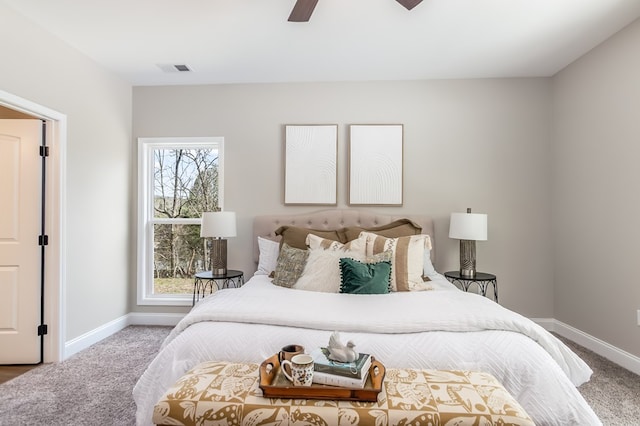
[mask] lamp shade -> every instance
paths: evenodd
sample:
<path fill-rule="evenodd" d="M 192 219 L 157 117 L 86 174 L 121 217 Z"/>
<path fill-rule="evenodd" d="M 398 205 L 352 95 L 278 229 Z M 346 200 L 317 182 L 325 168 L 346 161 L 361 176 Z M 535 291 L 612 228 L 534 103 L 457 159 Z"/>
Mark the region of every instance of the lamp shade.
<path fill-rule="evenodd" d="M 450 224 L 449 237 L 462 240 L 478 240 L 482 241 L 487 240 L 487 214 L 469 213 L 451 213 Z"/>
<path fill-rule="evenodd" d="M 235 212 L 205 212 L 202 214 L 201 233 L 201 237 L 213 237 L 215 238 L 236 237 L 236 217 Z"/>

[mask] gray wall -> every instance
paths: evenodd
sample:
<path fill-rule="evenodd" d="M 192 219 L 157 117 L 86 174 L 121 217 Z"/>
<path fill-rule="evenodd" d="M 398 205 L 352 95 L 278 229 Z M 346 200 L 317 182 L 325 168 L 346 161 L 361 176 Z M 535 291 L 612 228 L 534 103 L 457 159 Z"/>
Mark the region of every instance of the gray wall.
<path fill-rule="evenodd" d="M 637 274 L 639 259 L 640 166 L 640 20 L 631 25 L 574 63 L 554 77 L 555 132 L 553 154 L 553 187 L 555 266 L 555 318 L 640 357 L 640 328 L 637 324 L 636 312 L 640 307 L 640 286 Z"/>
<path fill-rule="evenodd" d="M 134 138 L 168 136 L 223 136 L 225 140 L 225 209 L 238 213 L 238 236 L 229 241 L 229 267 L 244 270 L 248 278 L 255 268 L 252 258 L 252 220 L 256 215 L 315 211 L 323 208 L 283 206 L 283 124 L 335 123 L 339 125 L 338 207 L 346 208 L 348 124 L 404 123 L 404 206 L 400 208 L 371 207 L 373 211 L 388 213 L 429 214 L 435 218 L 437 252 L 436 267 L 441 271 L 456 269 L 458 265 L 458 242 L 448 238 L 449 214 L 471 207 L 473 211 L 487 213 L 489 218 L 489 241 L 477 243 L 478 270 L 497 273 L 502 304 L 530 317 L 553 317 L 553 296 L 550 201 L 551 79 L 499 79 L 399 82 L 226 85 L 195 86 L 135 87 L 133 91 Z M 136 306 L 134 301 L 132 311 L 173 311 L 165 308 Z M 135 287 L 131 285 L 131 300 L 135 300 Z"/>
<path fill-rule="evenodd" d="M 15 13 L 0 2 L 0 51 L 2 55 L 0 89 L 67 115 L 67 131 L 66 186 L 61 190 L 66 200 L 66 259 L 65 306 L 66 340 L 70 340 L 128 313 L 128 299 L 130 259 L 129 234 L 131 159 L 131 87 L 99 67 L 93 62 Z"/>

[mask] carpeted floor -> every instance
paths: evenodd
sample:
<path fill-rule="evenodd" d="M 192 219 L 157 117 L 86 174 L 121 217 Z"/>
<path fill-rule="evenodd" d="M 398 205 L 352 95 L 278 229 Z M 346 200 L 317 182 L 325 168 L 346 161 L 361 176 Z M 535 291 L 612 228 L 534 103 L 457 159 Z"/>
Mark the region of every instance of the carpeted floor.
<path fill-rule="evenodd" d="M 171 329 L 166 327 L 131 326 L 79 353 L 61 363 L 40 366 L 0 386 L 0 426 L 33 425 L 62 426 L 89 425 L 134 425 L 135 405 L 131 395 L 133 387 Z M 637 413 L 640 409 L 640 377 L 569 341 L 562 339 L 595 370 L 591 381 L 578 388 L 605 425 L 640 426 L 640 420 Z"/>

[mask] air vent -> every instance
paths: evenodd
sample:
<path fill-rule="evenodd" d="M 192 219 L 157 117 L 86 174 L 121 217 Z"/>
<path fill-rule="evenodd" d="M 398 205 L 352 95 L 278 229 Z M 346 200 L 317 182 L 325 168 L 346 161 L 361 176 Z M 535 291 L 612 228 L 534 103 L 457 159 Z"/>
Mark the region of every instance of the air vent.
<path fill-rule="evenodd" d="M 191 72 L 192 70 L 188 65 L 184 64 L 158 64 L 157 66 L 163 71 L 168 73 L 185 72 Z"/>

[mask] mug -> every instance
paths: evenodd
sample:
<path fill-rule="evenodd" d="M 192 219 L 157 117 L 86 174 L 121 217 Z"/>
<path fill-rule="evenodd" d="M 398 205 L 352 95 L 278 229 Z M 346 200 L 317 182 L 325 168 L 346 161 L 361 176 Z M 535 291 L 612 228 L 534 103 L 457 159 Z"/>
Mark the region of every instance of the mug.
<path fill-rule="evenodd" d="M 304 347 L 300 345 L 291 344 L 291 345 L 284 346 L 278 354 L 278 359 L 282 367 L 283 360 L 287 360 L 291 361 L 292 357 L 296 355 L 304 353 Z M 291 373 L 289 368 L 288 373 Z M 283 370 L 285 370 L 283 366 Z"/>
<path fill-rule="evenodd" d="M 313 356 L 306 354 L 299 354 L 292 357 L 290 361 L 285 359 L 281 365 L 283 373 L 295 386 L 311 386 L 313 381 L 314 365 Z M 284 368 L 285 365 L 289 365 L 291 370 L 291 375 L 288 374 Z"/>

